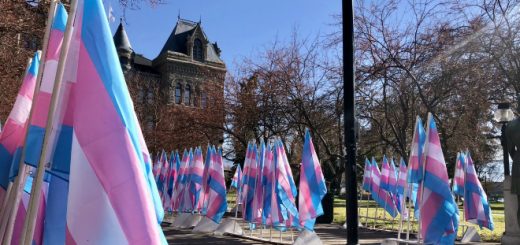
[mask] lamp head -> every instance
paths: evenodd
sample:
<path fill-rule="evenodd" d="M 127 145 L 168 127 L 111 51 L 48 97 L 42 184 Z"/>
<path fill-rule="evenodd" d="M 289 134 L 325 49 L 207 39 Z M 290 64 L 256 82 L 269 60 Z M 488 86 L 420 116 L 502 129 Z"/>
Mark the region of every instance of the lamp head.
<path fill-rule="evenodd" d="M 502 102 L 504 103 L 499 103 L 498 106 L 497 110 L 495 113 L 494 117 L 495 121 L 499 122 L 500 123 L 505 123 L 509 122 L 513 120 L 514 114 L 510 107 L 511 106 L 510 103 L 506 102 Z"/>

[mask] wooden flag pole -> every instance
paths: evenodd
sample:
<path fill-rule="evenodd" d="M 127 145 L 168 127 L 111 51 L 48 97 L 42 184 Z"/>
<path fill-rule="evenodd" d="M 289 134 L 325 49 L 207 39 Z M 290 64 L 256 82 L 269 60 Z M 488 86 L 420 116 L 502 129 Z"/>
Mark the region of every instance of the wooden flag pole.
<path fill-rule="evenodd" d="M 9 244 L 12 239 L 13 232 L 16 214 L 17 214 L 27 175 L 27 169 L 25 163 L 26 148 L 24 143 L 20 160 L 18 164 L 19 166 L 19 173 L 16 177 L 13 186 L 17 187 L 15 192 L 8 210 L 11 211 L 9 216 L 7 219 L 7 232 L 5 241 Z M 40 57 L 40 62 L 36 80 L 36 84 L 33 97 L 32 104 L 28 120 L 24 137 L 24 142 L 26 141 L 28 133 L 29 126 L 33 115 L 35 102 L 37 101 L 38 96 L 38 92 L 42 82 L 43 72 L 45 68 L 45 64 L 44 60 L 47 54 L 47 52 L 51 27 L 52 26 L 57 6 L 57 2 L 54 0 L 50 2 L 50 6 L 48 14 L 44 36 L 42 50 Z"/>
<path fill-rule="evenodd" d="M 11 204 L 11 200 L 12 200 L 11 196 L 14 194 L 13 189 L 14 183 L 8 181 L 8 186 L 6 192 L 6 194 L 4 198 L 0 212 L 0 219 L 1 223 L 0 228 L 0 241 L 2 241 L 3 236 L 4 236 L 7 225 L 8 220 L 10 216 L 10 213 L 8 207 L 13 204 Z M 28 73 L 32 62 L 32 58 L 28 58 L 26 69 L 24 74 L 22 78 L 22 85 L 24 79 Z M 29 118 L 27 119 L 30 119 L 30 115 Z"/>
<path fill-rule="evenodd" d="M 20 244 L 31 245 L 33 238 L 36 221 L 36 216 L 38 212 L 42 185 L 45 169 L 45 162 L 48 153 L 46 149 L 50 139 L 53 122 L 53 117 L 57 103 L 65 69 L 66 60 L 72 36 L 72 27 L 75 18 L 78 1 L 76 0 L 71 0 L 71 4 L 69 17 L 67 21 L 62 47 L 60 51 L 60 57 L 57 69 L 56 77 L 54 85 L 46 124 L 44 140 L 43 141 L 41 155 L 37 167 L 36 179 L 33 182 L 27 215 L 24 224 Z"/>
<path fill-rule="evenodd" d="M 411 186 L 412 190 L 408 190 L 410 183 L 409 184 L 407 180 L 405 191 L 407 192 L 406 195 L 410 195 L 408 201 L 408 212 L 410 212 L 411 208 L 412 199 L 413 191 L 413 183 Z M 409 240 L 410 231 L 410 227 L 411 213 L 409 213 L 407 219 L 407 231 L 406 240 Z M 410 174 L 411 164 L 411 160 L 412 154 L 410 154 L 409 158 L 407 171 L 407 175 Z M 415 127 L 412 140 L 412 145 L 411 149 L 413 146 L 413 141 L 417 135 L 417 128 L 416 126 Z M 416 116 L 416 123 L 414 124 L 417 125 L 420 118 L 419 116 Z M 415 217 L 415 206 L 414 208 L 414 219 Z M 407 176 L 407 178 L 409 177 L 411 176 Z M 416 200 L 417 202 L 417 197 Z"/>
<path fill-rule="evenodd" d="M 408 193 L 407 192 L 408 182 L 406 179 L 405 184 L 403 191 L 403 199 L 400 203 L 401 207 L 401 212 L 399 220 L 399 224 L 398 239 L 399 241 L 401 239 L 401 235 L 403 227 L 403 214 L 405 213 L 406 205 L 406 198 Z M 399 180 L 402 178 L 400 168 L 399 166 L 398 183 L 399 186 Z M 409 210 L 407 210 L 407 216 L 409 216 Z M 408 179 L 408 172 L 407 170 L 407 176 L 406 176 Z M 399 165 L 400 166 L 401 162 Z"/>

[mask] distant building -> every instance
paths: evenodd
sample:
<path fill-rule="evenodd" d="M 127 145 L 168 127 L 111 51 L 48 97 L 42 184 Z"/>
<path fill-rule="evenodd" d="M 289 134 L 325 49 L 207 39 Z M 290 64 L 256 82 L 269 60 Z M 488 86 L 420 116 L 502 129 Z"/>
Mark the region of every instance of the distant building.
<path fill-rule="evenodd" d="M 158 56 L 153 59 L 149 59 L 138 53 L 132 47 L 129 38 L 122 24 L 119 25 L 114 36 L 114 41 L 119 57 L 120 62 L 126 78 L 147 143 L 151 151 L 180 149 L 200 145 L 204 146 L 209 143 L 217 145 L 222 141 L 223 135 L 219 129 L 223 125 L 224 119 L 223 107 L 224 83 L 226 72 L 226 66 L 220 57 L 220 50 L 216 42 L 212 44 L 205 34 L 200 22 L 195 22 L 178 18 L 177 23 Z"/>

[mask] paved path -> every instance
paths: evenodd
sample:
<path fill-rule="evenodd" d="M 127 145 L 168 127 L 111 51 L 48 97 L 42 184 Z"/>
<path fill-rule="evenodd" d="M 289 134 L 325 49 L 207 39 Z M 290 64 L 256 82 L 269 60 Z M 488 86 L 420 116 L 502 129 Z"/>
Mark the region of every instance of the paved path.
<path fill-rule="evenodd" d="M 223 244 L 227 245 L 242 244 L 270 244 L 265 240 L 269 240 L 270 234 L 268 229 L 261 230 L 254 230 L 253 235 L 257 240 L 254 240 L 243 237 L 228 235 L 220 236 L 209 234 L 192 233 L 190 229 L 175 229 L 165 224 L 163 229 L 169 244 Z M 324 244 L 329 244 L 333 245 L 346 244 L 346 230 L 339 225 L 331 224 L 318 224 L 314 229 Z M 388 231 L 367 229 L 359 227 L 359 244 L 397 244 L 396 242 L 384 243 L 386 240 L 398 237 L 397 233 Z M 295 230 L 291 236 L 291 232 L 282 232 L 282 243 L 280 243 L 280 233 L 277 231 L 271 231 L 272 240 L 271 244 L 291 244 L 298 234 Z M 245 224 L 241 224 L 246 236 L 250 236 L 250 231 L 246 229 Z M 258 238 L 264 238 L 264 241 L 258 240 Z"/>

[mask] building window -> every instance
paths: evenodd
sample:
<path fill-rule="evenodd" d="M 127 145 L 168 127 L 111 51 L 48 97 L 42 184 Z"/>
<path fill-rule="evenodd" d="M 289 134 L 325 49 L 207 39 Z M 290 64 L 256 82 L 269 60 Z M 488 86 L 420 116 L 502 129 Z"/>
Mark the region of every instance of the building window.
<path fill-rule="evenodd" d="M 191 99 L 191 87 L 188 83 L 185 87 L 184 100 L 184 104 L 186 105 L 190 105 Z"/>
<path fill-rule="evenodd" d="M 207 94 L 204 92 L 202 92 L 201 95 L 201 104 L 202 108 L 206 108 L 207 106 Z"/>
<path fill-rule="evenodd" d="M 175 102 L 176 104 L 180 104 L 181 102 L 182 91 L 182 87 L 180 83 L 179 82 L 176 84 L 175 93 Z"/>
<path fill-rule="evenodd" d="M 199 39 L 195 39 L 193 47 L 193 59 L 197 61 L 203 62 L 204 61 L 204 57 L 203 46 L 202 41 Z"/>
<path fill-rule="evenodd" d="M 154 96 L 153 91 L 148 91 L 147 98 L 147 102 L 148 104 L 152 104 L 154 99 Z"/>
<path fill-rule="evenodd" d="M 148 130 L 152 130 L 154 127 L 154 121 L 152 116 L 147 116 L 146 119 L 146 125 L 148 126 L 146 126 Z"/>
<path fill-rule="evenodd" d="M 195 107 L 199 107 L 200 94 L 200 90 L 199 92 L 198 89 L 194 92 L 194 97 L 193 104 Z"/>
<path fill-rule="evenodd" d="M 141 89 L 139 89 L 138 94 L 138 95 L 137 99 L 138 103 L 143 103 L 144 99 L 144 95 L 145 95 L 144 91 Z"/>

